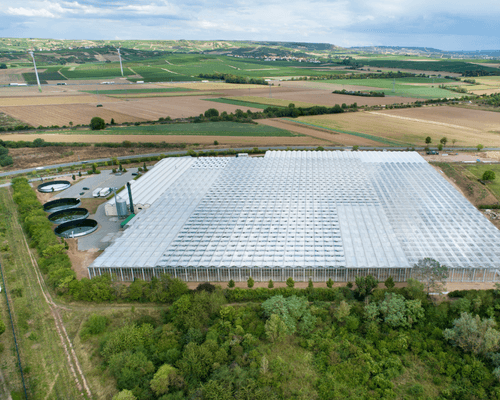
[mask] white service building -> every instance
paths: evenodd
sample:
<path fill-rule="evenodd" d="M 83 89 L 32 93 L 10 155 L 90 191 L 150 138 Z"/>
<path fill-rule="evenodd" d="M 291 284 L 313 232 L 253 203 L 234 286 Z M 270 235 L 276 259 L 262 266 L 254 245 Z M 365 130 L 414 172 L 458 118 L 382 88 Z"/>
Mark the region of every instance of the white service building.
<path fill-rule="evenodd" d="M 132 190 L 134 204 L 140 204 L 143 210 L 128 223 L 129 228 L 89 266 L 89 276 L 112 272 L 119 280 L 147 279 L 165 272 L 185 280 L 202 281 L 246 280 L 250 275 L 256 280 L 286 280 L 290 275 L 297 281 L 353 280 L 356 275 L 372 275 L 381 280 L 391 275 L 396 281 L 403 281 L 411 276 L 411 267 L 422 258 L 431 257 L 451 268 L 449 281 L 496 281 L 500 266 L 500 231 L 418 154 L 413 152 L 273 151 L 268 151 L 264 157 L 212 158 L 167 158 L 157 164 L 153 170 L 133 183 Z"/>

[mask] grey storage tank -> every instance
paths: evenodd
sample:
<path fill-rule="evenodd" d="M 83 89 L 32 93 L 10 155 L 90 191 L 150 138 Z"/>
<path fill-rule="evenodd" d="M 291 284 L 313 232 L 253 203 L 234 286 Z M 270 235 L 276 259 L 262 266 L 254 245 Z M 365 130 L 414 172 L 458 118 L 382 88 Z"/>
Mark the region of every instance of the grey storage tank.
<path fill-rule="evenodd" d="M 116 206 L 117 214 L 119 218 L 126 218 L 128 215 L 128 208 L 125 199 L 122 199 L 117 197 L 116 200 Z"/>

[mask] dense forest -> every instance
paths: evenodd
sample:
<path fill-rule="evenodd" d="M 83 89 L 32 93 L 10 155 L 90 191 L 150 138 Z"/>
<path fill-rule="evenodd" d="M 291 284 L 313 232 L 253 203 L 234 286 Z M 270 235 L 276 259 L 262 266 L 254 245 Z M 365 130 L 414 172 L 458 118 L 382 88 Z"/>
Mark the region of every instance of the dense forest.
<path fill-rule="evenodd" d="M 223 288 L 206 283 L 190 292 L 182 281 L 166 278 L 170 283 L 169 300 L 177 299 L 163 309 L 161 319 L 143 315 L 117 320 L 98 314 L 91 315 L 80 332 L 81 340 L 92 343 L 96 350 L 94 359 L 105 374 L 115 379 L 117 392 L 113 400 L 150 399 L 170 400 L 177 399 L 418 399 L 500 399 L 500 356 L 499 349 L 500 333 L 494 327 L 500 315 L 500 294 L 497 290 L 454 292 L 452 301 L 437 301 L 428 297 L 421 282 L 410 280 L 406 288 L 395 288 L 391 278 L 387 280 L 384 289 L 373 289 L 375 281 L 361 278 L 355 286 L 321 289 L 312 287 L 312 281 L 308 289 L 257 289 L 268 294 L 266 301 L 233 301 L 238 298 L 246 300 L 251 296 L 234 294 L 258 290 Z M 316 292 L 328 291 L 332 301 L 311 300 Z M 148 290 L 150 283 L 144 283 L 135 289 Z"/>

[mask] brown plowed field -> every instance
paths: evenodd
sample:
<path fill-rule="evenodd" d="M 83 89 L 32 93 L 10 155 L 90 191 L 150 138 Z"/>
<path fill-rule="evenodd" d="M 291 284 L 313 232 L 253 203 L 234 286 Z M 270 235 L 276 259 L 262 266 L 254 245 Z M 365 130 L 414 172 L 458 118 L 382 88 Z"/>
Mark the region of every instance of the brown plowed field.
<path fill-rule="evenodd" d="M 175 135 L 107 135 L 45 134 L 6 134 L 1 136 L 3 140 L 21 141 L 22 140 L 33 140 L 36 138 L 41 138 L 48 142 L 62 142 L 71 143 L 75 142 L 90 143 L 101 143 L 105 142 L 114 143 L 120 143 L 127 140 L 133 142 L 154 142 L 183 143 L 190 144 L 197 143 L 203 145 L 213 145 L 214 140 L 218 141 L 220 145 L 227 145 L 231 147 L 246 146 L 305 146 L 326 145 L 326 141 L 318 138 L 308 137 L 262 137 L 240 136 L 227 136 Z M 156 152 L 149 148 L 148 152 Z"/>
<path fill-rule="evenodd" d="M 117 102 L 104 105 L 109 110 L 133 116 L 147 120 L 156 120 L 161 117 L 182 118 L 196 116 L 203 113 L 210 108 L 214 108 L 221 112 L 225 111 L 229 113 L 233 112 L 237 109 L 242 107 L 229 104 L 217 103 L 202 100 L 213 96 L 188 96 L 184 97 L 179 97 L 151 98 L 137 99 Z M 261 111 L 260 109 L 252 108 L 248 108 L 254 112 Z"/>
<path fill-rule="evenodd" d="M 0 107 L 0 111 L 26 123 L 36 127 L 41 125 L 46 126 L 58 125 L 59 126 L 69 125 L 70 120 L 75 125 L 81 124 L 88 125 L 93 117 L 97 116 L 103 118 L 109 124 L 112 118 L 118 123 L 131 122 L 138 122 L 145 121 L 145 119 L 116 111 L 109 110 L 105 103 L 103 107 L 99 107 L 89 104 L 63 104 L 61 105 L 18 106 L 16 107 Z"/>
<path fill-rule="evenodd" d="M 75 95 L 50 96 L 37 96 L 15 97 L 0 97 L 0 107 L 15 107 L 20 106 L 43 105 L 75 104 L 87 104 L 92 103 L 97 104 L 103 102 L 117 102 L 121 100 L 106 97 L 87 94 L 88 95 Z"/>
<path fill-rule="evenodd" d="M 301 117 L 297 120 L 330 128 L 363 133 L 416 145 L 425 145 L 425 138 L 429 135 L 432 139 L 432 144 L 437 145 L 442 137 L 448 137 L 448 147 L 453 145 L 452 140 L 456 140 L 455 146 L 469 146 L 474 147 L 481 144 L 487 147 L 500 147 L 500 135 L 496 132 L 500 131 L 500 113 L 491 112 L 453 107 L 424 107 L 408 109 L 379 111 L 375 112 L 363 112 L 329 115 Z"/>
<path fill-rule="evenodd" d="M 354 145 L 367 146 L 381 146 L 381 143 L 366 139 L 346 134 L 329 132 L 325 130 L 310 128 L 306 126 L 285 120 L 277 119 L 266 119 L 264 120 L 259 120 L 258 123 L 298 133 L 327 141 L 329 146 L 350 146 Z"/>
<path fill-rule="evenodd" d="M 367 106 L 405 103 L 411 102 L 419 100 L 402 97 L 365 97 L 336 94 L 330 93 L 334 90 L 374 90 L 375 88 L 371 87 L 355 86 L 326 83 L 319 81 L 296 81 L 292 82 L 281 82 L 282 87 L 295 90 L 285 92 L 275 91 L 273 86 L 272 90 L 272 97 L 275 98 L 293 101 L 302 101 L 327 106 L 331 106 L 344 103 L 349 104 L 356 103 L 359 105 L 369 105 Z M 266 95 L 269 96 L 269 88 Z M 252 96 L 258 95 L 252 92 Z"/>

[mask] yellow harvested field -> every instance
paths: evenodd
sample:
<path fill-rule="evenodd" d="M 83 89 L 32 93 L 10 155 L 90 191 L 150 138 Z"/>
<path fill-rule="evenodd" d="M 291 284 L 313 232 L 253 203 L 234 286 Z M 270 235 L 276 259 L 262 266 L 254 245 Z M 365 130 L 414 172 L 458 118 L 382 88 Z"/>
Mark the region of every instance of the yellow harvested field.
<path fill-rule="evenodd" d="M 113 99 L 109 99 L 105 97 L 87 94 L 88 95 L 73 95 L 51 96 L 4 97 L 0 97 L 0 107 L 30 106 L 39 105 L 48 105 L 71 104 L 86 104 L 93 103 L 97 104 L 103 101 L 108 102 L 115 102 L 120 100 Z"/>
<path fill-rule="evenodd" d="M 469 93 L 472 93 L 478 95 L 489 95 L 493 94 L 500 93 L 500 87 L 498 88 L 479 89 L 469 90 Z"/>
<path fill-rule="evenodd" d="M 157 87 L 179 87 L 197 90 L 226 90 L 249 89 L 259 89 L 263 87 L 262 85 L 248 84 L 234 84 L 222 82 L 198 82 L 194 83 L 180 83 L 170 84 L 166 83 L 158 84 Z"/>
<path fill-rule="evenodd" d="M 0 111 L 28 124 L 37 127 L 41 125 L 46 126 L 58 125 L 59 126 L 69 125 L 70 120 L 75 125 L 88 125 L 93 117 L 100 117 L 104 119 L 106 123 L 110 123 L 112 118 L 118 123 L 131 122 L 138 122 L 145 121 L 145 119 L 135 116 L 107 109 L 107 107 L 96 107 L 95 105 L 83 104 L 65 104 L 61 105 L 20 106 L 16 107 L 0 107 Z"/>
<path fill-rule="evenodd" d="M 293 122 L 288 120 L 278 119 L 264 119 L 257 122 L 260 124 L 270 126 L 309 136 L 318 139 L 328 141 L 328 146 L 351 146 L 355 145 L 376 147 L 379 146 L 384 146 L 380 143 L 375 141 L 346 134 L 330 132 L 325 129 L 317 129 Z"/>
<path fill-rule="evenodd" d="M 71 143 L 76 141 L 87 143 L 120 143 L 126 140 L 133 142 L 159 142 L 192 144 L 197 143 L 201 145 L 213 145 L 215 139 L 220 143 L 218 144 L 235 147 L 242 146 L 314 146 L 328 145 L 328 143 L 321 139 L 309 137 L 259 137 L 229 136 L 167 135 L 104 135 L 44 134 L 29 135 L 25 134 L 4 134 L 1 139 L 14 141 L 27 140 L 32 140 L 35 138 L 41 138 L 48 142 L 60 142 Z"/>
<path fill-rule="evenodd" d="M 469 88 L 469 92 L 478 95 L 484 95 L 482 94 L 488 95 L 493 94 L 500 93 L 500 76 L 491 76 L 489 77 L 482 77 L 474 78 L 479 85 L 473 85 Z"/>
<path fill-rule="evenodd" d="M 500 113 L 451 107 L 439 107 L 429 107 L 371 112 L 363 112 L 329 115 L 301 117 L 297 120 L 329 128 L 367 134 L 416 145 L 424 145 L 426 136 L 430 136 L 434 145 L 438 144 L 440 139 L 445 136 L 448 140 L 448 147 L 453 145 L 453 140 L 456 140 L 455 146 L 467 146 L 474 147 L 481 144 L 487 147 L 500 147 Z"/>

